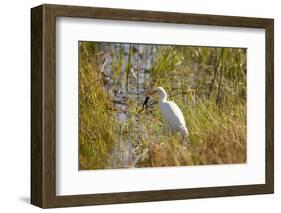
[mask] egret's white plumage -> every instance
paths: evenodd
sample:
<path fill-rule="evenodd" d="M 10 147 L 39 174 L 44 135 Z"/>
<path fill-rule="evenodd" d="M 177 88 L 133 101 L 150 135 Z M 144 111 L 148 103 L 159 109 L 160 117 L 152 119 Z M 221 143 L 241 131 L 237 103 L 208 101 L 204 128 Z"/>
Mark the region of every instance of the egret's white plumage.
<path fill-rule="evenodd" d="M 179 133 L 183 136 L 188 136 L 189 134 L 187 129 L 186 126 L 184 117 L 180 109 L 177 105 L 177 104 L 171 101 L 167 101 L 167 94 L 163 87 L 157 87 L 157 91 L 159 98 L 160 112 L 161 110 L 162 115 L 167 123 L 169 129 L 173 132 L 181 132 Z"/>

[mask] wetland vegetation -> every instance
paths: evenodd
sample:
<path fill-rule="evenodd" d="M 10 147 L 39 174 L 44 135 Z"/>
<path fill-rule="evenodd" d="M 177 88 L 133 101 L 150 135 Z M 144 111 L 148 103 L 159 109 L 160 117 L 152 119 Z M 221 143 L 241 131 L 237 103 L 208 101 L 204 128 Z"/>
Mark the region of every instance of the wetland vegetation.
<path fill-rule="evenodd" d="M 158 45 L 96 42 L 79 42 L 79 164 L 81 170 L 100 169 L 153 167 L 197 165 L 246 163 L 246 158 L 246 65 L 246 49 L 238 48 L 224 48 Z M 170 134 L 160 112 L 157 102 L 157 97 L 150 96 L 146 107 L 142 104 L 150 92 L 158 86 L 164 87 L 168 94 L 168 99 L 174 101 L 179 106 L 183 113 L 190 136 L 185 141 L 177 134 Z"/>

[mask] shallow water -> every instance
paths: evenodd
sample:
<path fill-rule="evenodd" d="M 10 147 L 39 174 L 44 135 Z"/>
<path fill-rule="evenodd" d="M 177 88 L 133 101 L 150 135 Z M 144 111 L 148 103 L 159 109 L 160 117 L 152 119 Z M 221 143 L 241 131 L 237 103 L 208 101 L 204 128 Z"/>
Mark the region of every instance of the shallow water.
<path fill-rule="evenodd" d="M 149 71 L 152 68 L 157 49 L 156 45 L 131 44 L 109 43 L 101 43 L 99 47 L 104 56 L 104 62 L 101 68 L 104 85 L 109 95 L 113 101 L 115 110 L 117 111 L 116 115 L 116 119 L 121 122 L 126 122 L 128 118 L 127 100 L 132 100 L 138 103 L 141 108 L 146 97 L 146 93 L 150 90 L 150 84 L 151 86 Z M 125 138 L 121 145 L 116 146 L 113 151 L 113 154 L 119 156 L 111 156 L 115 159 L 117 159 L 116 165 L 112 165 L 113 169 L 117 166 L 120 167 L 120 162 L 122 162 L 121 167 L 133 167 L 138 158 L 136 154 L 134 154 L 131 142 L 129 138 Z"/>

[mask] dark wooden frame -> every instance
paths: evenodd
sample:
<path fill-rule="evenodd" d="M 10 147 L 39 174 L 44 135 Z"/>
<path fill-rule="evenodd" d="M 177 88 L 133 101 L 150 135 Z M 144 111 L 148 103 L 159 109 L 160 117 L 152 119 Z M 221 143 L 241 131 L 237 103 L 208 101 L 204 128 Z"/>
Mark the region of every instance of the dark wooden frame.
<path fill-rule="evenodd" d="M 274 193 L 274 19 L 239 17 L 162 12 L 118 9 L 100 8 L 56 5 L 42 5 L 31 9 L 31 203 L 42 208 L 90 205 L 122 203 L 154 201 L 212 197 L 260 194 Z M 178 189 L 151 191 L 96 194 L 82 195 L 56 196 L 56 93 L 56 60 L 55 56 L 56 50 L 56 43 L 55 39 L 56 31 L 56 17 L 72 17 L 151 22 L 222 26 L 257 28 L 265 29 L 266 35 L 266 129 L 266 148 L 265 152 L 266 156 L 266 170 L 265 184 L 236 186 L 228 186 L 188 189 Z"/>

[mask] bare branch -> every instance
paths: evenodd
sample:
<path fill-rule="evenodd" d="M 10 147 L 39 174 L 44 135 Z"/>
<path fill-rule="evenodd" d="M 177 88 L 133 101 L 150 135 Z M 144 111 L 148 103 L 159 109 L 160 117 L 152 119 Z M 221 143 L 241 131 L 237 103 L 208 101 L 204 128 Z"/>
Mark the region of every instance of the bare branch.
<path fill-rule="evenodd" d="M 224 48 L 222 48 L 221 53 L 218 60 L 215 70 L 213 78 L 211 84 L 208 94 L 208 99 L 210 99 L 210 97 L 213 87 L 216 77 L 220 62 L 224 51 Z"/>

